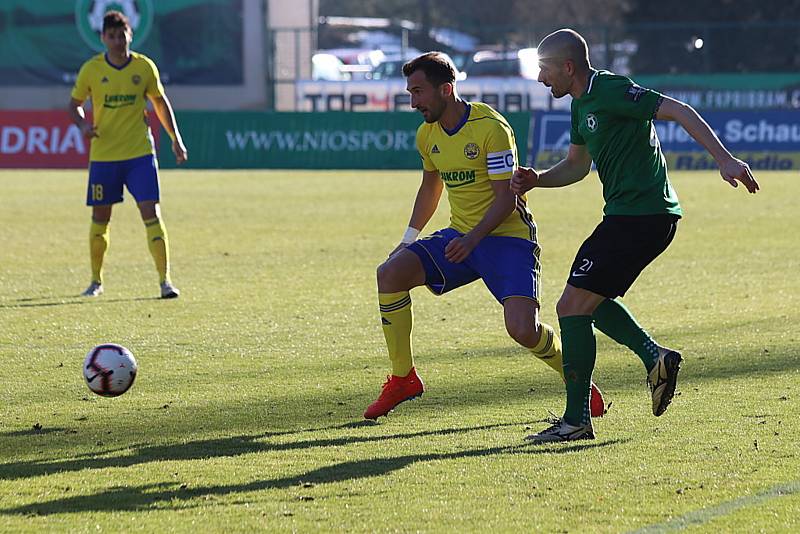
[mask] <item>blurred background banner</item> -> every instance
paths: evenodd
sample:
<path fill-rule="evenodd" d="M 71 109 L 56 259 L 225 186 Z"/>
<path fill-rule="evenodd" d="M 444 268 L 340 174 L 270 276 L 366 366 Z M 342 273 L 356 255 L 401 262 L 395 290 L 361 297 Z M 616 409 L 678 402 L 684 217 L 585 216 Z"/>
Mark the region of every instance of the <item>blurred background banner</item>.
<path fill-rule="evenodd" d="M 15 110 L 0 110 L 0 168 L 85 168 L 88 164 L 90 143 L 81 133 L 78 127 L 74 125 L 66 111 L 34 110 L 19 111 Z M 162 130 L 157 127 L 158 119 L 154 112 L 150 110 L 148 118 L 154 138 L 157 145 Z M 91 121 L 91 111 L 86 115 Z"/>
<path fill-rule="evenodd" d="M 328 81 L 300 81 L 296 83 L 297 109 L 307 111 L 414 111 L 410 105 L 410 96 L 406 89 L 405 77 L 383 80 Z M 570 103 L 569 99 L 555 100 L 550 97 L 550 89 L 535 80 L 519 78 L 481 77 L 457 82 L 458 96 L 468 101 L 478 101 L 488 104 L 502 113 L 540 109 L 569 109 Z"/>
<path fill-rule="evenodd" d="M 242 0 L 1 0 L 0 12 L 0 86 L 43 86 L 56 84 L 71 85 L 82 63 L 104 49 L 99 38 L 103 15 L 109 9 L 118 9 L 128 16 L 134 29 L 132 49 L 155 59 L 164 82 L 188 85 L 240 85 L 243 79 L 242 51 L 243 33 Z"/>
<path fill-rule="evenodd" d="M 689 104 L 698 109 L 800 109 L 800 73 L 754 73 L 746 75 L 738 74 L 683 74 L 643 75 L 635 77 L 638 84 L 642 86 L 652 88 Z"/>
<path fill-rule="evenodd" d="M 22 114 L 0 114 L 0 167 L 36 164 L 74 166 L 73 152 L 79 148 L 64 112 L 74 79 L 82 63 L 103 49 L 98 35 L 105 11 L 115 8 L 127 14 L 135 31 L 132 47 L 156 61 L 191 151 L 190 167 L 345 168 L 420 168 L 411 137 L 422 118 L 412 111 L 401 66 L 427 50 L 439 50 L 453 60 L 459 95 L 466 100 L 485 102 L 510 118 L 520 139 L 527 135 L 534 116 L 537 134 L 556 138 L 548 144 L 563 146 L 564 122 L 571 98 L 555 99 L 539 81 L 538 41 L 562 26 L 575 27 L 587 40 L 592 66 L 630 77 L 640 85 L 677 98 L 710 115 L 713 124 L 740 155 L 747 154 L 756 168 L 799 168 L 792 141 L 800 109 L 800 2 L 676 0 L 668 6 L 643 0 L 538 0 L 534 2 L 515 0 L 349 0 L 0 0 L 0 110 Z M 666 151 L 677 168 L 704 168 L 711 163 L 694 144 L 670 138 L 672 125 L 656 123 Z M 548 166 L 561 152 L 521 146 L 521 152 Z M 161 145 L 162 165 L 171 166 L 171 155 Z M 754 130 L 759 140 L 749 140 Z"/>
<path fill-rule="evenodd" d="M 245 112 L 217 113 L 203 112 L 178 112 L 177 117 L 187 146 L 193 146 L 191 158 L 183 167 L 196 168 L 285 168 L 308 169 L 421 169 L 421 162 L 415 143 L 416 130 L 421 123 L 421 116 L 415 113 L 369 112 L 267 113 Z M 527 154 L 528 131 L 531 120 L 531 113 L 518 112 L 505 114 L 515 132 L 518 150 L 521 155 Z M 162 168 L 174 168 L 174 161 L 170 156 L 169 137 L 162 136 L 160 151 Z"/>
<path fill-rule="evenodd" d="M 730 151 L 748 163 L 755 170 L 783 170 L 800 169 L 800 111 L 765 110 L 761 111 L 708 111 L 702 115 Z M 566 156 L 569 145 L 570 114 L 565 112 L 539 112 L 534 115 L 534 126 L 529 160 L 538 168 L 549 168 Z M 675 122 L 657 121 L 654 125 L 670 170 L 703 170 L 718 168 L 706 150 L 694 141 L 684 129 Z"/>
<path fill-rule="evenodd" d="M 78 127 L 74 125 L 66 112 L 52 111 L 0 111 L 0 168 L 77 168 L 86 167 L 88 163 L 89 142 L 81 133 Z"/>

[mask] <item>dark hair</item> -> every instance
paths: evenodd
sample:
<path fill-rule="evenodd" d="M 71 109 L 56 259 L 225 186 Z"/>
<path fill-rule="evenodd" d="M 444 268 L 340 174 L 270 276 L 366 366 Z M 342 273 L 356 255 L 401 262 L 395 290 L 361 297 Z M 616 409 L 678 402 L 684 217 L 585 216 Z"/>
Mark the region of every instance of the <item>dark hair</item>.
<path fill-rule="evenodd" d="M 445 55 L 440 52 L 428 52 L 404 64 L 402 71 L 405 77 L 408 77 L 416 71 L 420 70 L 424 72 L 427 80 L 433 85 L 437 87 L 445 83 L 454 83 L 456 78 L 456 73 L 455 68 L 451 61 Z"/>
<path fill-rule="evenodd" d="M 124 28 L 131 31 L 129 20 L 121 11 L 112 10 L 105 13 L 103 20 L 102 32 L 105 33 L 107 29 L 118 28 Z"/>

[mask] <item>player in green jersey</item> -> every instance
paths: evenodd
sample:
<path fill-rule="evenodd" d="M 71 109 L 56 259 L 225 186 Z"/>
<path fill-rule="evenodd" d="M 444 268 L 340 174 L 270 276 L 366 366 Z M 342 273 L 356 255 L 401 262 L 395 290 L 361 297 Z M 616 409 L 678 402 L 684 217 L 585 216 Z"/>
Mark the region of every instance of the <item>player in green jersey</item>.
<path fill-rule="evenodd" d="M 589 390 L 596 357 L 595 339 L 592 326 L 634 351 L 642 361 L 647 371 L 654 415 L 660 416 L 672 400 L 682 359 L 679 353 L 656 343 L 618 299 L 629 289 L 642 270 L 668 247 L 674 236 L 682 211 L 676 194 L 669 181 L 665 161 L 653 123 L 654 119 L 676 121 L 716 159 L 723 179 L 736 188 L 740 182 L 752 194 L 760 189 L 747 164 L 731 155 L 708 125 L 691 106 L 635 84 L 631 79 L 591 68 L 586 41 L 575 30 L 561 29 L 545 37 L 538 47 L 540 70 L 539 79 L 557 97 L 572 96 L 570 146 L 566 158 L 550 169 L 541 172 L 521 167 L 512 176 L 511 190 L 520 195 L 536 187 L 563 187 L 579 181 L 587 175 L 594 160 L 602 184 L 605 203 L 603 220 L 578 251 L 565 288 L 557 305 L 562 341 L 567 400 L 564 416 L 554 425 L 528 439 L 538 442 L 594 439 L 594 432 L 589 414 Z"/>
<path fill-rule="evenodd" d="M 155 64 L 145 56 L 129 50 L 133 34 L 128 20 L 120 11 L 108 11 L 104 17 L 101 38 L 108 51 L 90 58 L 81 68 L 72 91 L 68 110 L 73 121 L 91 141 L 87 203 L 93 209 L 90 231 L 90 250 L 92 281 L 82 296 L 95 297 L 103 293 L 102 266 L 109 243 L 109 225 L 113 204 L 123 201 L 123 185 L 136 200 L 146 231 L 148 245 L 159 276 L 161 298 L 176 298 L 181 293 L 171 282 L 167 233 L 160 212 L 160 191 L 153 139 L 146 118 L 146 107 L 148 99 L 172 141 L 172 148 L 178 165 L 187 159 L 187 153 L 179 132 L 170 103 L 165 93 Z M 92 102 L 93 118 L 88 122 L 83 107 L 84 101 L 90 98 Z"/>

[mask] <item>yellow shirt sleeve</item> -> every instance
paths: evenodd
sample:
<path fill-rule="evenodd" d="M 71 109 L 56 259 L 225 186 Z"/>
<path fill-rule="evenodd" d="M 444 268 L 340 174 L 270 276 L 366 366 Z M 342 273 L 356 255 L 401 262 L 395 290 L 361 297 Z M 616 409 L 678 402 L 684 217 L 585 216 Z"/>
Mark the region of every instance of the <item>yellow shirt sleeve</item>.
<path fill-rule="evenodd" d="M 90 96 L 89 76 L 88 71 L 89 70 L 88 63 L 85 63 L 80 69 L 74 85 L 71 92 L 71 97 L 76 100 L 83 102 Z"/>
<path fill-rule="evenodd" d="M 163 96 L 165 91 L 160 79 L 158 68 L 153 61 L 145 57 L 146 64 L 151 72 L 151 74 L 148 78 L 148 82 L 145 89 L 146 96 L 152 98 Z"/>
<path fill-rule="evenodd" d="M 513 131 L 508 124 L 498 121 L 492 121 L 493 125 L 486 139 L 485 153 L 487 154 L 486 162 L 488 175 L 490 180 L 509 180 L 517 166 L 517 155 L 516 144 Z"/>
<path fill-rule="evenodd" d="M 417 129 L 416 140 L 416 146 L 422 160 L 423 168 L 426 171 L 436 171 L 437 169 L 430 157 L 428 150 L 427 142 L 425 138 L 426 136 L 425 122 Z"/>

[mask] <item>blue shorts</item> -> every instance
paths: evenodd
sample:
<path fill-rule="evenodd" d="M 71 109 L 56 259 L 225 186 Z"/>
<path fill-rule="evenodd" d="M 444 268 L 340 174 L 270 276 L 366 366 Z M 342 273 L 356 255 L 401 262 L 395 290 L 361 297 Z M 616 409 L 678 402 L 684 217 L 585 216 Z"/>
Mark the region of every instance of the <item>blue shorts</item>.
<path fill-rule="evenodd" d="M 530 298 L 539 301 L 539 280 L 541 268 L 539 259 L 540 247 L 534 242 L 522 238 L 499 236 L 485 236 L 462 263 L 453 263 L 445 258 L 445 249 L 450 240 L 464 235 L 451 228 L 446 228 L 411 244 L 406 248 L 416 254 L 422 262 L 426 275 L 425 283 L 433 293 L 440 295 L 472 282 L 480 278 L 495 298 L 501 303 L 507 298 L 517 296 Z"/>
<path fill-rule="evenodd" d="M 91 161 L 89 167 L 89 181 L 87 193 L 87 206 L 112 204 L 123 202 L 123 184 L 137 202 L 152 200 L 160 201 L 160 191 L 156 157 L 151 154 L 144 156 L 127 160 L 103 162 Z"/>

